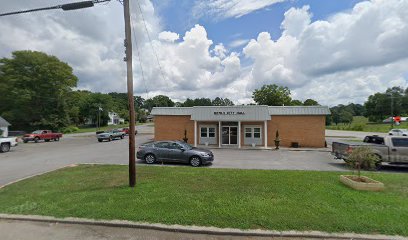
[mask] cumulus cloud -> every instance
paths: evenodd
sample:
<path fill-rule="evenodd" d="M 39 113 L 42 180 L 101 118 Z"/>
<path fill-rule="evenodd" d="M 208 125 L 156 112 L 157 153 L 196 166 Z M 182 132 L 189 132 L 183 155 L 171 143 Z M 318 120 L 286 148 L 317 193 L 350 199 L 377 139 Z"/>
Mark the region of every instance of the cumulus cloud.
<path fill-rule="evenodd" d="M 286 0 L 202 0 L 197 2 L 193 9 L 193 14 L 196 18 L 205 17 L 213 17 L 216 19 L 237 18 L 241 17 L 250 13 L 264 8 Z"/>
<path fill-rule="evenodd" d="M 356 4 L 350 12 L 334 14 L 330 19 L 312 22 L 310 10 L 308 6 L 301 8 L 292 8 L 285 13 L 285 18 L 282 24 L 282 36 L 276 40 L 272 40 L 269 33 L 260 33 L 257 39 L 252 39 L 242 52 L 253 61 L 248 88 L 252 89 L 265 84 L 276 83 L 290 87 L 295 90 L 295 96 L 302 98 L 313 97 L 326 104 L 333 104 L 357 100 L 361 102 L 369 95 L 377 91 L 383 91 L 388 87 L 395 85 L 407 86 L 404 76 L 406 71 L 403 66 L 407 65 L 408 53 L 406 46 L 408 39 L 408 1 L 391 0 L 387 1 L 379 0 L 373 0 Z"/>
<path fill-rule="evenodd" d="M 244 36 L 234 36 L 235 42 L 214 44 L 203 25 L 196 25 L 184 33 L 176 33 L 165 30 L 151 0 L 140 0 L 140 7 L 132 1 L 132 24 L 134 32 L 134 41 L 139 51 L 134 50 L 135 93 L 148 98 L 161 93 L 181 101 L 189 97 L 227 97 L 238 103 L 250 103 L 252 90 L 266 84 L 278 84 L 291 87 L 295 99 L 313 98 L 324 104 L 331 105 L 356 101 L 361 103 L 369 95 L 395 85 L 407 87 L 408 47 L 408 1 L 394 0 L 375 0 L 358 3 L 349 11 L 335 14 L 325 20 L 312 21 L 312 9 L 308 6 L 288 9 L 281 24 L 282 35 L 277 39 L 272 39 L 271 34 L 267 32 L 259 33 L 257 38 L 244 43 Z M 79 78 L 79 88 L 105 92 L 126 90 L 126 73 L 123 44 L 124 30 L 122 5 L 116 2 L 105 5 L 98 5 L 94 8 L 70 12 L 57 12 L 53 11 L 3 18 L 0 27 L 0 39 L 0 57 L 9 57 L 11 52 L 17 50 L 38 50 L 53 55 L 70 64 Z M 220 17 L 239 17 L 279 1 L 234 1 L 212 0 L 196 5 L 195 9 L 212 7 L 210 14 Z M 10 0 L 2 5 L 2 10 L 7 11 L 49 5 L 47 0 L 24 3 Z M 241 44 L 246 44 L 240 51 Z"/>
<path fill-rule="evenodd" d="M 165 41 L 173 42 L 178 40 L 179 38 L 179 34 L 173 32 L 165 31 L 164 31 L 159 34 L 159 39 Z"/>

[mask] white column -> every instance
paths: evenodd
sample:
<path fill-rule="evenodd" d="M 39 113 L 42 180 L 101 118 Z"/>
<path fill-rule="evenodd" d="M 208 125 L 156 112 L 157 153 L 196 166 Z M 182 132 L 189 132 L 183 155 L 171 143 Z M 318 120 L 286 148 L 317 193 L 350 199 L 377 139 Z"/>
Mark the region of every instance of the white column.
<path fill-rule="evenodd" d="M 194 121 L 194 146 L 197 147 L 197 121 Z"/>
<path fill-rule="evenodd" d="M 238 148 L 241 148 L 241 121 L 238 121 Z"/>
<path fill-rule="evenodd" d="M 264 124 L 264 147 L 266 148 L 268 147 L 267 143 L 268 145 L 268 135 L 267 126 L 267 122 L 265 119 Z"/>
<path fill-rule="evenodd" d="M 219 148 L 221 148 L 221 142 L 222 138 L 221 133 L 221 121 L 219 121 L 219 125 L 218 129 L 219 131 L 218 130 L 219 135 L 218 133 L 218 138 Z"/>

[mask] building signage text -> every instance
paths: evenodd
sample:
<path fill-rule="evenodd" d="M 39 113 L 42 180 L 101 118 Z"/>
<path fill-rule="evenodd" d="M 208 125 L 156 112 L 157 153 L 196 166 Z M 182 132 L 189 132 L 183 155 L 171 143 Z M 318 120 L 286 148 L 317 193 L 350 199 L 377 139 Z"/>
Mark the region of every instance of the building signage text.
<path fill-rule="evenodd" d="M 245 115 L 245 112 L 239 111 L 226 111 L 228 112 L 221 111 L 217 111 L 213 113 L 215 114 L 213 115 Z"/>

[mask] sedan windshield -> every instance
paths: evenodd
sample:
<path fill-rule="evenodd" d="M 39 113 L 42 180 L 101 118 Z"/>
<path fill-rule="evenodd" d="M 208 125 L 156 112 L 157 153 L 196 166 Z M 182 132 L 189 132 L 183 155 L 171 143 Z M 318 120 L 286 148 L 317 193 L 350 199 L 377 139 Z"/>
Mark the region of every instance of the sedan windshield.
<path fill-rule="evenodd" d="M 41 134 L 43 132 L 41 131 L 35 131 L 31 133 L 35 134 Z"/>

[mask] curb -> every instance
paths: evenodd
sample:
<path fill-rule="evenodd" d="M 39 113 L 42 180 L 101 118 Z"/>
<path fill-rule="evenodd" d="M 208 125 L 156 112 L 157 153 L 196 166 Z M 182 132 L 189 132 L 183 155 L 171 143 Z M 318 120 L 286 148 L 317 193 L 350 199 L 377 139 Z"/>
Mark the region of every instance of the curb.
<path fill-rule="evenodd" d="M 104 220 L 98 220 L 78 218 L 58 218 L 46 216 L 26 215 L 0 214 L 0 220 L 24 221 L 37 222 L 53 223 L 68 224 L 89 225 L 110 227 L 129 228 L 148 229 L 169 232 L 175 232 L 195 234 L 207 234 L 214 235 L 256 237 L 269 237 L 304 238 L 331 239 L 343 239 L 366 240 L 406 240 L 407 238 L 400 236 L 374 235 L 347 233 L 328 233 L 316 231 L 308 231 L 304 232 L 294 231 L 277 231 L 255 230 L 245 230 L 229 228 L 204 227 L 198 226 L 167 225 L 163 224 L 151 224 L 143 222 L 137 222 L 117 220 L 112 220 L 108 221 Z"/>

